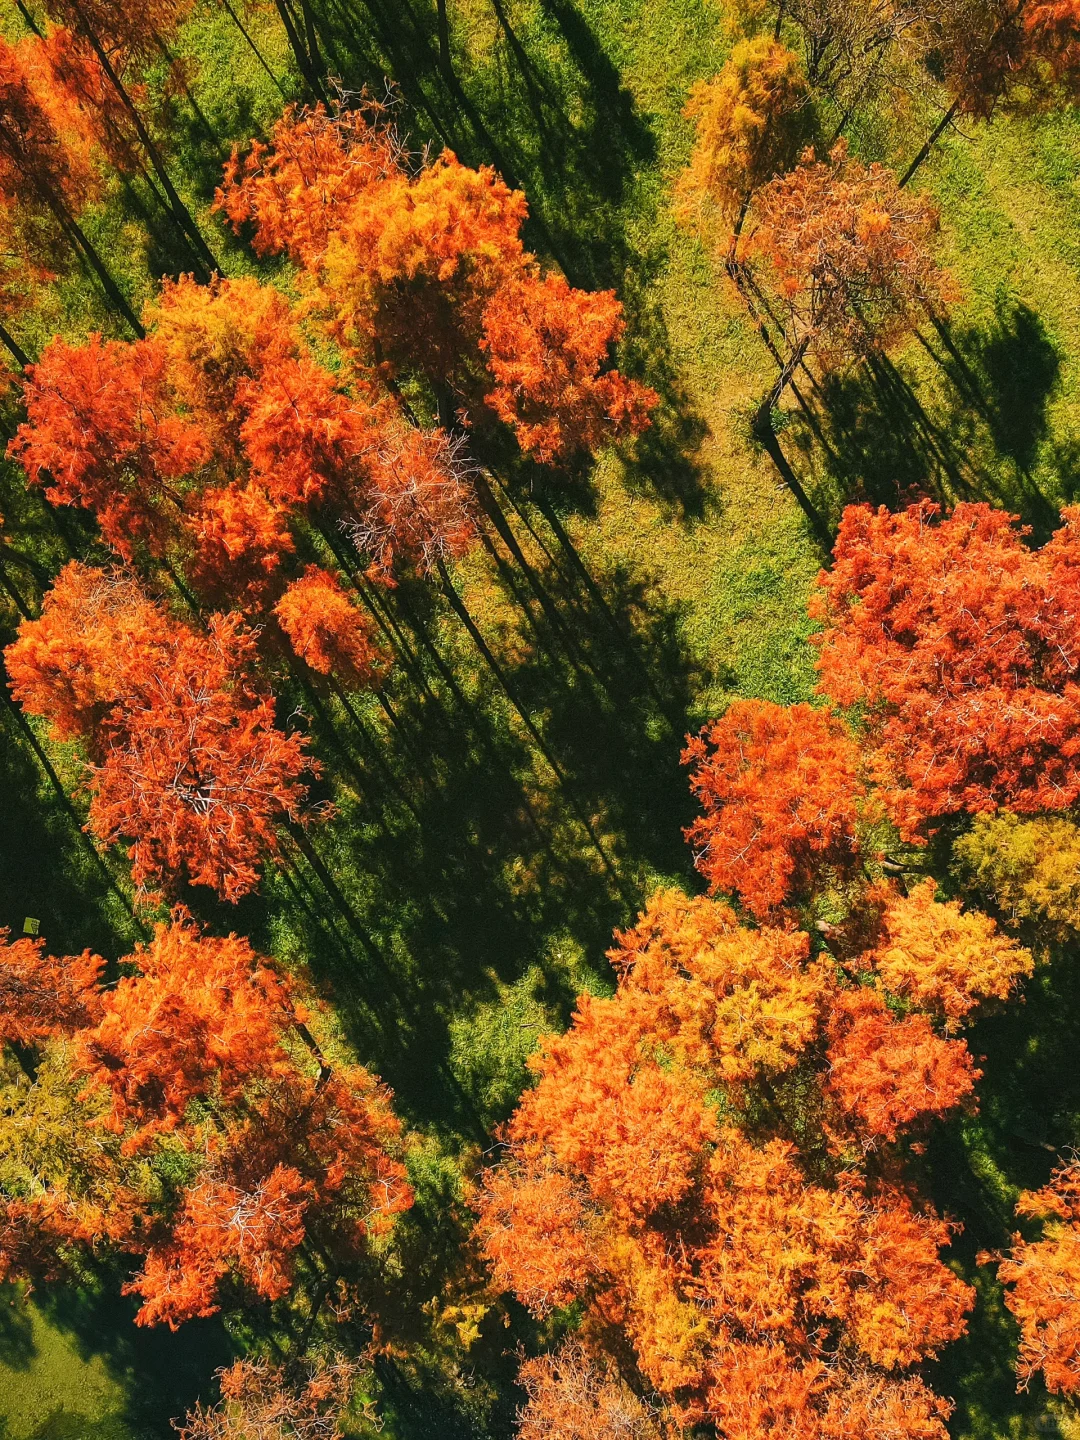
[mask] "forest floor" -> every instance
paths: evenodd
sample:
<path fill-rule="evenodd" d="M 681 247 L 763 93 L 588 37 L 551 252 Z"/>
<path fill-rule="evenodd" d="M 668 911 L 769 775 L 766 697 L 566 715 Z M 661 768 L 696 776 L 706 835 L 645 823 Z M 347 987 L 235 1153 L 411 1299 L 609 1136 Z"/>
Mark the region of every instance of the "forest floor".
<path fill-rule="evenodd" d="M 624 364 L 663 392 L 659 421 L 632 460 L 610 452 L 587 474 L 507 474 L 499 494 L 532 578 L 483 547 L 458 566 L 454 582 L 500 668 L 496 678 L 455 614 L 421 585 L 405 586 L 385 618 L 405 656 L 385 688 L 394 723 L 372 698 L 350 720 L 333 696 L 293 696 L 309 716 L 338 817 L 313 838 L 314 857 L 233 910 L 202 905 L 202 914 L 311 971 L 360 1058 L 393 1086 L 402 1117 L 424 1137 L 412 1163 L 418 1190 L 413 1291 L 418 1304 L 438 1294 L 441 1224 L 527 1080 L 526 1059 L 543 1029 L 564 1027 L 577 992 L 611 988 L 605 948 L 659 881 L 698 888 L 681 831 L 693 812 L 679 753 L 684 737 L 736 694 L 788 702 L 810 696 L 815 680 L 806 605 L 821 559 L 797 505 L 749 438 L 749 415 L 772 381 L 769 359 L 699 243 L 673 225 L 669 190 L 691 141 L 681 110 L 692 83 L 718 70 L 729 48 L 721 0 L 463 0 L 450 6 L 454 75 L 439 69 L 434 10 L 422 0 L 324 4 L 328 61 L 350 89 L 398 82 L 402 131 L 498 168 L 530 197 L 530 243 L 581 285 L 614 287 L 628 306 Z M 942 207 L 941 249 L 964 294 L 946 331 L 930 327 L 893 361 L 805 389 L 806 408 L 786 414 L 781 440 L 831 522 L 853 496 L 892 502 L 915 489 L 1007 505 L 1043 535 L 1080 486 L 1080 118 L 1060 115 L 1037 123 L 1007 119 L 947 136 L 919 177 Z M 129 1309 L 88 1287 L 0 1307 L 0 1437 L 9 1440 L 161 1436 L 236 1338 L 211 1321 L 173 1337 L 133 1330 Z M 981 1114 L 944 1128 L 926 1163 L 932 1192 L 965 1226 L 956 1259 L 973 1276 L 975 1251 L 1005 1241 L 1015 1189 L 1044 1179 L 1052 1148 L 1078 1136 L 1080 1018 L 1067 976 L 1042 973 L 1020 1012 L 978 1026 L 971 1048 L 988 1056 Z M 38 916 L 51 946 L 120 955 L 136 935 L 9 714 L 0 729 L 0 925 Z M 177 99 L 173 162 L 189 201 L 205 212 L 228 145 L 270 125 L 283 97 L 226 17 L 219 12 L 191 22 L 184 47 L 194 58 L 190 96 Z M 1015 1395 L 1008 1322 L 991 1290 L 970 1335 L 942 1361 L 937 1383 L 958 1399 L 954 1435 L 977 1440 L 1069 1434 L 1038 1394 Z M 439 1378 L 436 1356 L 423 1394 L 398 1392 L 384 1433 L 396 1437 L 507 1434 L 505 1412 Z M 94 236 L 139 299 L 174 261 L 164 235 L 147 247 L 136 195 L 102 208 Z M 866 158 L 902 164 L 937 117 L 917 104 L 910 113 L 868 120 L 850 142 Z M 28 343 L 103 326 L 84 285 L 69 283 Z M 270 20 L 252 26 L 262 57 L 290 94 L 297 84 Z M 252 268 L 246 251 L 209 222 L 227 272 Z M 47 746 L 60 776 L 71 775 L 72 757 Z"/>

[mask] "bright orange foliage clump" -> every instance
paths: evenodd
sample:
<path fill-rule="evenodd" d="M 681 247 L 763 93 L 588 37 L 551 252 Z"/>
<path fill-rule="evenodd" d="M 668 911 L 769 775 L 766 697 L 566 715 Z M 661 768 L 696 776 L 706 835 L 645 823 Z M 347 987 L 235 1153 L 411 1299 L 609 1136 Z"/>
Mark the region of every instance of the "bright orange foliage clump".
<path fill-rule="evenodd" d="M 791 347 L 812 347 L 824 364 L 892 345 L 911 330 L 929 306 L 940 306 L 956 298 L 955 285 L 933 258 L 928 244 L 939 218 L 927 199 L 900 188 L 896 175 L 881 165 L 865 166 L 849 157 L 844 142 L 839 142 L 824 162 L 808 151 L 794 170 L 778 176 L 754 192 L 751 213 L 753 222 L 740 240 L 739 259 L 752 265 L 787 316 L 786 327 Z"/>
<path fill-rule="evenodd" d="M 254 224 L 253 244 L 260 254 L 287 252 L 303 270 L 314 301 L 334 337 L 366 372 L 387 379 L 399 374 L 421 375 L 432 391 L 445 425 L 455 410 L 467 425 L 481 426 L 495 414 L 512 428 L 522 449 L 543 461 L 559 461 L 646 426 L 655 393 L 606 366 L 608 350 L 622 332 L 621 308 L 609 292 L 591 295 L 571 288 L 560 276 L 544 275 L 519 238 L 527 204 L 488 168 L 470 170 L 448 152 L 414 172 L 408 168 L 399 142 L 375 106 L 357 110 L 288 110 L 274 128 L 269 146 L 256 143 L 244 160 L 234 153 L 216 203 L 234 225 Z"/>
<path fill-rule="evenodd" d="M 73 346 L 57 337 L 30 371 L 24 395 L 27 416 L 9 450 L 23 464 L 32 483 L 44 485 L 47 497 L 55 503 L 77 505 L 93 510 L 109 543 L 126 559 L 131 560 L 136 542 L 144 542 L 153 554 L 163 554 L 171 528 L 162 502 L 179 502 L 185 480 L 208 461 L 211 449 L 201 428 L 171 410 L 168 400 L 165 351 L 152 340 L 126 344 L 93 336 L 86 344 Z"/>
<path fill-rule="evenodd" d="M 295 653 L 313 669 L 323 674 L 332 674 L 349 685 L 369 684 L 386 665 L 386 657 L 374 638 L 374 625 L 351 601 L 333 574 L 316 566 L 309 566 L 302 577 L 289 585 L 274 612 Z"/>
<path fill-rule="evenodd" d="M 958 901 L 936 902 L 934 880 L 928 879 L 905 896 L 893 896 L 884 911 L 877 948 L 867 959 L 887 990 L 956 1025 L 982 1000 L 1007 998 L 1020 978 L 1032 974 L 1033 956 L 1011 938 L 999 932 L 995 921 L 979 911 L 963 911 Z"/>
<path fill-rule="evenodd" d="M 4 1037 L 39 1045 L 35 1082 L 4 1091 L 5 1167 L 0 1179 L 0 1273 L 15 1276 L 62 1272 L 72 1251 L 105 1245 L 142 1260 L 142 1267 L 125 1289 L 142 1299 L 137 1323 L 176 1325 L 219 1309 L 225 1282 L 233 1294 L 278 1300 L 292 1288 L 297 1252 L 307 1243 L 337 1279 L 358 1278 L 371 1258 L 370 1245 L 412 1201 L 400 1155 L 399 1128 L 386 1093 L 364 1069 L 331 1063 L 310 1027 L 317 1022 L 300 986 L 236 936 L 209 938 L 180 915 L 121 963 L 125 975 L 113 990 L 98 987 L 94 961 L 57 962 L 0 952 L 0 986 L 20 986 L 18 1010 L 30 1029 Z M 57 995 L 60 964 L 71 965 L 69 992 Z M 164 1162 L 172 1179 L 163 1188 L 156 1167 Z"/>
<path fill-rule="evenodd" d="M 159 1131 L 176 1129 L 192 1099 L 212 1093 L 218 1104 L 234 1105 L 253 1073 L 274 1077 L 288 1067 L 280 1037 L 294 1020 L 289 987 L 243 938 L 202 936 L 188 924 L 159 925 L 151 942 L 131 956 L 139 974 L 122 976 L 115 988 L 98 998 L 99 1019 L 78 1036 L 78 1067 L 110 1095 L 108 1122 L 134 1149 L 146 1145 Z"/>
<path fill-rule="evenodd" d="M 40 619 L 22 622 L 18 638 L 5 652 L 13 693 L 31 712 L 48 716 L 60 732 L 85 738 L 90 752 L 91 827 L 105 843 L 128 838 L 136 884 L 158 883 L 186 875 L 192 883 L 209 885 L 233 900 L 256 887 L 261 857 L 277 853 L 276 821 L 300 818 L 305 790 L 298 777 L 318 766 L 305 756 L 303 739 L 276 729 L 273 703 L 253 680 L 254 639 L 235 616 L 212 616 L 206 635 L 187 628 L 146 598 L 135 583 L 71 562 L 48 593 Z"/>
<path fill-rule="evenodd" d="M 898 1185 L 895 1164 L 882 1153 L 905 1129 L 964 1101 L 977 1075 L 964 1043 L 937 1035 L 927 1014 L 894 1015 L 877 989 L 853 983 L 866 964 L 856 955 L 811 957 L 809 936 L 791 930 L 741 929 L 731 911 L 715 902 L 661 891 L 611 953 L 619 978 L 613 998 L 582 997 L 568 1033 L 546 1038 L 532 1063 L 537 1076 L 506 1129 L 506 1157 L 484 1177 L 478 1232 L 496 1279 L 539 1314 L 575 1302 L 583 1308 L 586 1345 L 630 1346 L 641 1377 L 679 1425 L 707 1424 L 739 1440 L 818 1440 L 821 1436 L 945 1440 L 949 1405 L 906 1371 L 963 1332 L 972 1292 L 939 1259 L 951 1228 Z"/>
<path fill-rule="evenodd" d="M 747 700 L 733 702 L 722 719 L 712 722 L 687 743 L 682 762 L 694 765 L 690 784 L 705 812 L 685 832 L 695 851 L 695 864 L 709 882 L 710 890 L 734 892 L 757 917 L 765 919 L 786 905 L 806 898 L 829 869 L 843 876 L 850 871 L 858 852 L 855 829 L 864 788 L 858 776 L 858 748 L 832 713 L 803 704 L 785 707 L 761 701 Z"/>
<path fill-rule="evenodd" d="M 913 1014 L 897 1020 L 879 993 L 867 988 L 844 992 L 836 997 L 830 1023 L 829 1072 L 827 1087 L 849 1115 L 857 1117 L 867 1135 L 894 1141 L 900 1131 L 922 1114 L 945 1114 L 970 1095 L 981 1072 L 974 1067 L 965 1042 L 938 1037 L 925 1014 Z"/>
<path fill-rule="evenodd" d="M 97 1018 L 100 1006 L 99 985 L 105 962 L 88 950 L 80 956 L 58 958 L 46 955 L 43 940 L 26 938 L 10 941 L 8 929 L 0 927 L 0 1044 L 13 1043 L 26 1047 L 34 1045 L 59 1032 L 74 1030 L 91 1023 Z"/>
<path fill-rule="evenodd" d="M 865 718 L 869 769 L 892 816 L 906 838 L 917 838 L 939 816 L 1004 808 L 1023 813 L 1066 808 L 1080 796 L 1080 656 L 1076 618 L 1080 589 L 1080 508 L 1063 511 L 1064 525 L 1041 550 L 1030 550 L 1014 517 L 983 504 L 960 504 L 944 519 L 933 504 L 923 503 L 898 514 L 863 506 L 848 506 L 840 528 L 832 571 L 822 573 L 814 614 L 828 626 L 819 637 L 821 688 L 838 706 L 859 706 Z"/>
<path fill-rule="evenodd" d="M 1050 1392 L 1071 1395 L 1080 1391 L 1080 1163 L 1074 1158 L 1058 1166 L 1044 1190 L 1023 1193 L 1017 1206 L 1017 1214 L 1044 1220 L 1042 1239 L 1027 1242 L 1017 1234 L 1010 1252 L 999 1262 L 998 1275 L 1006 1287 L 1006 1303 L 1020 1325 L 1019 1377 L 1022 1387 L 1039 1371 Z"/>

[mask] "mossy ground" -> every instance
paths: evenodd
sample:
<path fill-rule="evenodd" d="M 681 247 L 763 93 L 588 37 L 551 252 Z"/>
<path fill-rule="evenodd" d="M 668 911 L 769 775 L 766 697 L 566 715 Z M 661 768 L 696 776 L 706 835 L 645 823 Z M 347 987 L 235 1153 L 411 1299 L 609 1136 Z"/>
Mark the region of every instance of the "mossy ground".
<path fill-rule="evenodd" d="M 331 66 L 351 88 L 398 81 L 403 130 L 504 170 L 531 198 L 530 242 L 581 284 L 616 287 L 628 306 L 624 363 L 662 391 L 657 427 L 628 454 L 606 454 L 589 474 L 550 477 L 508 466 L 499 493 L 531 574 L 481 548 L 455 571 L 455 583 L 500 667 L 496 677 L 445 600 L 423 585 L 405 586 L 385 608 L 401 657 L 385 693 L 395 721 L 370 697 L 349 716 L 333 693 L 289 695 L 307 714 L 339 815 L 257 897 L 230 911 L 198 902 L 201 914 L 310 969 L 360 1057 L 393 1085 L 403 1117 L 425 1137 L 413 1161 L 422 1203 L 405 1228 L 406 1292 L 417 1306 L 439 1297 L 460 1230 L 462 1184 L 526 1080 L 525 1059 L 543 1029 L 565 1024 L 577 992 L 610 987 L 606 943 L 657 881 L 695 885 L 681 830 L 692 810 L 678 756 L 684 734 L 739 693 L 792 702 L 813 692 L 813 657 L 805 606 L 820 560 L 799 510 L 748 438 L 747 415 L 772 381 L 768 359 L 699 243 L 673 225 L 669 187 L 690 146 L 681 110 L 690 84 L 717 71 L 730 43 L 722 0 L 466 0 L 450 5 L 453 75 L 439 68 L 434 8 L 423 0 L 326 1 L 323 42 Z M 985 498 L 1019 510 L 1041 535 L 1080 486 L 1080 120 L 1067 114 L 1036 122 L 1007 119 L 948 136 L 920 176 L 942 207 L 942 250 L 964 293 L 945 330 L 931 326 L 888 366 L 859 368 L 822 385 L 786 417 L 782 441 L 831 520 L 852 496 L 895 501 L 912 491 Z M 1060 958 L 1030 988 L 1028 1002 L 980 1027 L 973 1047 L 986 1054 L 983 1115 L 943 1130 L 927 1162 L 927 1184 L 966 1227 L 957 1262 L 983 1278 L 973 1335 L 942 1361 L 940 1384 L 959 1399 L 953 1431 L 971 1440 L 1070 1433 L 1039 1397 L 1014 1394 L 1011 1324 L 975 1250 L 1005 1242 L 1015 1189 L 1045 1176 L 1051 1147 L 1078 1140 L 1074 988 Z M 142 1336 L 91 1287 L 0 1310 L 0 1412 L 11 1438 L 162 1434 L 238 1336 L 212 1324 L 180 1339 Z M 17 928 L 33 913 L 52 946 L 122 954 L 136 933 L 121 900 L 123 859 L 95 862 L 9 713 L 2 716 L 0 922 Z M 173 166 L 188 202 L 204 216 L 230 141 L 265 129 L 299 85 L 270 6 L 245 16 L 261 60 L 221 9 L 207 6 L 183 37 L 195 61 L 190 95 L 172 101 Z M 494 1398 L 491 1376 L 506 1375 L 505 1338 L 482 1328 L 475 1348 L 380 1372 L 387 1435 L 507 1435 L 513 1392 Z M 185 262 L 142 194 L 115 194 L 87 226 L 136 303 Z M 21 338 L 32 351 L 57 327 L 73 335 L 115 326 L 84 279 L 67 280 Z M 867 157 L 903 162 L 936 118 L 922 101 L 892 123 L 871 113 L 851 141 Z M 21 523 L 49 564 L 94 546 L 85 526 L 19 500 Z M 206 230 L 227 271 L 253 268 L 245 249 L 208 219 Z M 72 775 L 72 757 L 46 746 L 62 778 Z"/>

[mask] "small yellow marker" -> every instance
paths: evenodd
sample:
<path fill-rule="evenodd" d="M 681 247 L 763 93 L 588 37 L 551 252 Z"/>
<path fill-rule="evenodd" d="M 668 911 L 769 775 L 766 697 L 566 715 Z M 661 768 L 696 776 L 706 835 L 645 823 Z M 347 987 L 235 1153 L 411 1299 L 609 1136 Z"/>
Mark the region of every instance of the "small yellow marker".
<path fill-rule="evenodd" d="M 40 920 L 33 917 L 25 917 L 23 927 L 23 935 L 38 936 L 40 927 Z"/>

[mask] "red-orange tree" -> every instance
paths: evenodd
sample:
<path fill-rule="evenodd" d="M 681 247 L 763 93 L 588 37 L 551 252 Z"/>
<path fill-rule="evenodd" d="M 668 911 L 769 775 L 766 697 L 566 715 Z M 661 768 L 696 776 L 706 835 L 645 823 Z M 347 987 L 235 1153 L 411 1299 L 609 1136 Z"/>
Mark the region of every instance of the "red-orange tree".
<path fill-rule="evenodd" d="M 1076 617 L 1080 606 L 1080 510 L 1065 510 L 1063 526 L 1040 551 L 1028 548 L 1016 518 L 982 504 L 959 504 L 947 518 L 925 502 L 898 514 L 859 505 L 846 509 L 836 545 L 834 567 L 821 575 L 814 615 L 827 623 L 819 638 L 821 688 L 837 706 L 857 706 L 865 720 L 868 765 L 893 819 L 907 837 L 918 837 L 938 817 L 962 811 L 989 811 L 999 806 L 1023 813 L 1066 808 L 1080 795 L 1080 698 Z"/>
<path fill-rule="evenodd" d="M 940 307 L 955 298 L 955 285 L 933 256 L 929 242 L 937 227 L 938 215 L 927 199 L 902 190 L 893 172 L 878 164 L 866 166 L 848 156 L 846 145 L 840 141 L 824 161 L 807 151 L 797 167 L 760 187 L 753 196 L 750 219 L 739 245 L 738 260 L 772 296 L 776 311 L 785 317 L 785 337 L 791 357 L 812 349 L 825 366 L 891 346 L 910 332 L 927 305 Z"/>
<path fill-rule="evenodd" d="M 137 1322 L 178 1324 L 242 1299 L 271 1301 L 286 1296 L 296 1282 L 301 1246 L 320 1257 L 313 1279 L 321 1286 L 355 1283 L 370 1259 L 372 1243 L 412 1201 L 400 1157 L 400 1133 L 385 1090 L 362 1068 L 329 1060 L 315 1033 L 317 1018 L 301 987 L 239 937 L 209 938 L 178 917 L 122 963 L 126 973 L 112 989 L 99 986 L 100 961 L 57 962 L 0 949 L 0 985 L 32 995 L 35 977 L 41 993 L 19 1004 L 32 1023 L 21 1038 L 38 1046 L 32 1073 L 2 1071 L 0 1122 L 5 1163 L 0 1180 L 0 1272 L 32 1279 L 62 1273 L 86 1247 L 109 1247 L 141 1264 L 127 1288 L 142 1298 Z M 68 989 L 58 1003 L 55 975 L 70 965 Z"/>
<path fill-rule="evenodd" d="M 972 1294 L 939 1259 L 951 1228 L 903 1187 L 891 1145 L 901 1133 L 967 1100 L 977 1075 L 964 1042 L 940 1035 L 928 1013 L 894 1014 L 866 952 L 844 946 L 812 956 L 808 936 L 792 930 L 740 928 L 730 910 L 712 901 L 661 891 L 611 953 L 619 984 L 612 999 L 582 997 L 567 1035 L 546 1038 L 532 1064 L 538 1078 L 507 1127 L 505 1157 L 484 1175 L 478 1231 L 496 1279 L 539 1314 L 576 1303 L 586 1345 L 634 1357 L 639 1379 L 681 1424 L 707 1424 L 730 1440 L 813 1440 L 881 1436 L 944 1440 L 949 1405 L 907 1371 L 961 1333 Z"/>
<path fill-rule="evenodd" d="M 1006 1303 L 1020 1325 L 1020 1345 L 1017 1370 L 1022 1387 L 1039 1371 L 1050 1392 L 1074 1396 L 1080 1389 L 1080 1163 L 1075 1158 L 1059 1165 L 1043 1190 L 1023 1193 L 1017 1205 L 1017 1214 L 1043 1221 L 1043 1237 L 1032 1242 L 1015 1235 L 1012 1250 L 1000 1261 L 997 1273 L 1006 1287 Z"/>
<path fill-rule="evenodd" d="M 544 461 L 563 460 L 608 438 L 644 428 L 654 393 L 607 366 L 607 353 L 622 331 L 621 309 L 612 294 L 576 291 L 557 275 L 545 275 L 519 239 L 526 212 L 525 196 L 510 190 L 490 168 L 466 168 L 449 152 L 415 171 L 409 167 L 397 137 L 373 107 L 351 111 L 319 108 L 288 112 L 275 127 L 269 145 L 255 144 L 244 159 L 235 153 L 217 202 L 233 225 L 254 224 L 253 244 L 260 254 L 287 252 L 302 269 L 315 304 L 335 338 L 363 371 L 392 382 L 404 374 L 421 378 L 444 425 L 459 419 L 480 429 L 496 415 L 512 428 L 522 449 Z"/>
<path fill-rule="evenodd" d="M 59 736 L 76 735 L 87 743 L 91 827 L 103 842 L 129 841 L 136 885 L 169 884 L 184 876 L 233 900 L 257 886 L 260 860 L 278 852 L 277 821 L 301 818 L 305 790 L 299 776 L 318 767 L 305 754 L 304 741 L 276 728 L 273 702 L 260 687 L 253 672 L 254 640 L 235 616 L 214 616 L 205 634 L 184 626 L 147 598 L 135 583 L 71 562 L 47 596 L 40 619 L 24 622 L 5 656 L 14 694 L 29 711 L 51 719 Z"/>
<path fill-rule="evenodd" d="M 709 724 L 685 748 L 682 762 L 693 765 L 690 786 L 705 812 L 685 832 L 695 851 L 695 863 L 714 891 L 734 892 L 756 916 L 765 920 L 783 906 L 809 897 L 830 870 L 843 879 L 851 870 L 857 854 L 856 829 L 859 801 L 865 790 L 857 775 L 858 747 L 831 713 L 803 704 L 785 707 L 760 701 L 735 701 L 722 718 Z"/>

